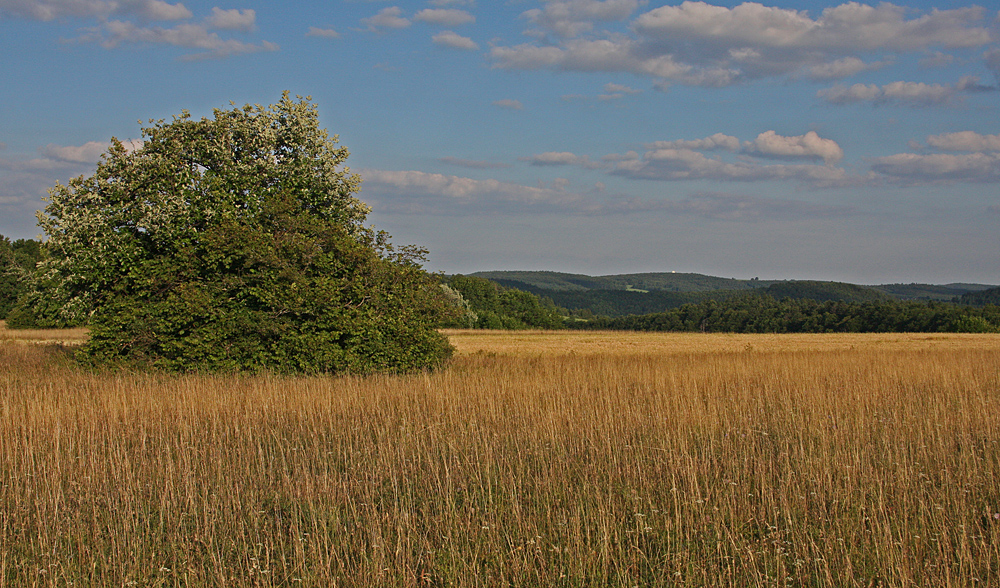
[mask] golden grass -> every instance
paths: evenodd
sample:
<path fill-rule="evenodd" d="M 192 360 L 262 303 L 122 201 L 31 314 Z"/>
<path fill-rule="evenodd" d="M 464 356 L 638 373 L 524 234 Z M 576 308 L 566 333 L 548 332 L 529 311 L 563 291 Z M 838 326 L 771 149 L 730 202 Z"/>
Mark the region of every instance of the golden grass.
<path fill-rule="evenodd" d="M 59 329 L 7 329 L 6 321 L 0 320 L 0 342 L 11 342 L 41 344 L 55 344 L 73 346 L 81 345 L 86 342 L 89 331 L 85 328 Z"/>
<path fill-rule="evenodd" d="M 459 354 L 447 369 L 427 374 L 370 377 L 181 376 L 81 373 L 54 348 L 0 343 L 0 586 L 1000 586 L 1000 340 L 995 336 L 739 336 L 452 332 Z"/>

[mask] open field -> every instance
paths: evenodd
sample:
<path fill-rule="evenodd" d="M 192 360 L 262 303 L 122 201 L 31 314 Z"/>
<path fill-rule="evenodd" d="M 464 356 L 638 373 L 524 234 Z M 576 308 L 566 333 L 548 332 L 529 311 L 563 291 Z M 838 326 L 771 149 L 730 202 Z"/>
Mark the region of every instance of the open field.
<path fill-rule="evenodd" d="M 88 333 L 87 328 L 57 329 L 46 329 L 42 330 L 26 329 L 15 330 L 6 328 L 6 321 L 0 320 L 0 343 L 8 342 L 40 344 L 57 344 L 73 346 L 82 344 L 86 341 Z"/>
<path fill-rule="evenodd" d="M 452 331 L 458 355 L 444 371 L 401 376 L 317 378 L 86 373 L 74 368 L 62 347 L 0 342 L 0 586 L 1000 586 L 1000 335 L 731 335 L 592 333 L 512 333 Z"/>

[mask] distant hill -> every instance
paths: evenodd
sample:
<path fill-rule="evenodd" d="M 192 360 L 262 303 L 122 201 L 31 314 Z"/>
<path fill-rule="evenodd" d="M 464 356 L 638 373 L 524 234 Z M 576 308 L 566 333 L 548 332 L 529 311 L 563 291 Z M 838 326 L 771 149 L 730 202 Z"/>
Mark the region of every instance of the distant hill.
<path fill-rule="evenodd" d="M 988 290 L 990 286 L 978 284 L 931 285 L 927 284 L 894 284 L 874 286 L 864 286 L 840 282 L 801 280 L 771 280 L 723 278 L 693 273 L 644 273 L 597 276 L 541 271 L 488 271 L 471 274 L 477 277 L 489 279 L 506 287 L 526 291 L 551 300 L 558 306 L 573 311 L 587 311 L 596 315 L 617 317 L 634 314 L 660 313 L 690 303 L 699 303 L 709 300 L 726 300 L 739 293 L 755 290 L 777 299 L 813 300 L 819 302 L 877 302 L 895 299 L 921 301 L 953 301 L 966 294 Z"/>
<path fill-rule="evenodd" d="M 893 296 L 879 289 L 846 283 L 821 281 L 790 281 L 775 283 L 763 290 L 777 299 L 789 298 L 796 299 L 808 299 L 820 302 L 834 301 L 849 302 L 870 302 L 891 300 Z"/>
<path fill-rule="evenodd" d="M 873 286 L 873 288 L 883 291 L 901 300 L 950 301 L 967 293 L 988 290 L 991 286 L 979 284 L 958 284 L 936 285 L 911 283 L 913 284 L 889 284 Z"/>
<path fill-rule="evenodd" d="M 594 277 L 585 275 L 543 271 L 487 271 L 470 274 L 502 283 L 506 281 L 523 283 L 536 288 L 558 291 L 613 290 L 651 290 L 681 292 L 705 292 L 721 290 L 743 290 L 768 286 L 778 281 L 745 280 L 732 278 L 724 278 L 692 273 L 678 273 L 672 272 L 607 275 Z"/>

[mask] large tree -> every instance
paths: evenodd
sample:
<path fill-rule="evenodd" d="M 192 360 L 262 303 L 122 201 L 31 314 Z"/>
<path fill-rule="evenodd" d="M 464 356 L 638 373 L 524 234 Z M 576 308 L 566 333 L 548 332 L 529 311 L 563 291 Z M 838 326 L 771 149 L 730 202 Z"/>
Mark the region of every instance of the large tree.
<path fill-rule="evenodd" d="M 92 176 L 76 178 L 54 188 L 39 222 L 46 234 L 49 257 L 35 274 L 33 292 L 22 299 L 21 313 L 45 324 L 89 323 L 92 335 L 81 355 L 89 362 L 149 365 L 172 370 L 272 370 L 286 372 L 362 372 L 416 369 L 437 364 L 451 353 L 447 341 L 432 328 L 446 304 L 434 278 L 419 268 L 424 252 L 413 247 L 393 248 L 385 234 L 363 226 L 369 208 L 355 197 L 361 179 L 343 166 L 349 152 L 319 126 L 316 106 L 307 99 L 292 100 L 286 93 L 276 105 L 215 110 L 214 117 L 194 121 L 186 111 L 169 121 L 150 121 L 140 148 L 130 148 L 115 139 Z"/>

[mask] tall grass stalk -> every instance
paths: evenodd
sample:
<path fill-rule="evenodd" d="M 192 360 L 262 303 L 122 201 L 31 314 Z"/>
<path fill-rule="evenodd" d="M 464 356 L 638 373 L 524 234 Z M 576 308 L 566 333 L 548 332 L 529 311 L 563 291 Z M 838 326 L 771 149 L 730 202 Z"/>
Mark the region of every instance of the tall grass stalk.
<path fill-rule="evenodd" d="M 650 352 L 617 334 L 622 344 L 580 353 L 532 353 L 529 338 L 520 348 L 461 354 L 443 371 L 403 376 L 317 378 L 86 373 L 75 368 L 56 348 L 0 342 L 0 586 L 900 586 L 998 586 L 1000 573 L 1000 339 L 966 339 L 977 343 L 930 349 L 888 345 L 828 346 L 817 336 L 802 350 L 711 347 Z"/>

